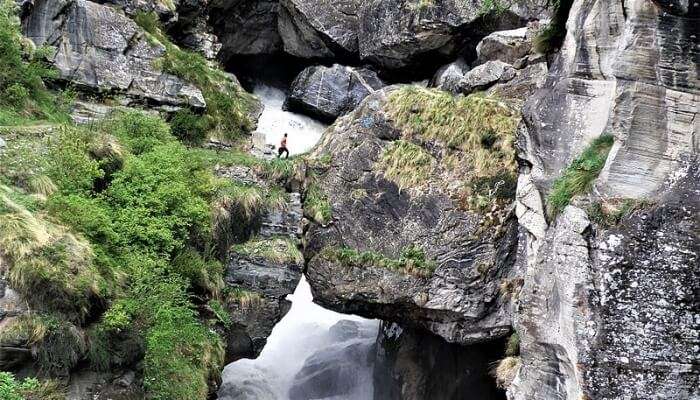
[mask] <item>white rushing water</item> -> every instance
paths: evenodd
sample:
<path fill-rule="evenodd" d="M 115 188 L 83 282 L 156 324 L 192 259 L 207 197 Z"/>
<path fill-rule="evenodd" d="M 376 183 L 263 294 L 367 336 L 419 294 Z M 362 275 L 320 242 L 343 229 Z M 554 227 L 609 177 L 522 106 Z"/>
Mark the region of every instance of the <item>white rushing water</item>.
<path fill-rule="evenodd" d="M 303 276 L 293 295 L 288 297 L 292 304 L 289 312 L 274 328 L 260 356 L 253 360 L 243 359 L 230 364 L 224 369 L 222 386 L 218 394 L 219 400 L 306 400 L 310 399 L 345 400 L 371 400 L 373 396 L 373 357 L 379 322 L 329 311 L 313 303 L 309 285 Z M 267 143 L 278 146 L 283 134 L 288 133 L 288 147 L 291 155 L 307 152 L 319 141 L 326 125 L 308 117 L 282 110 L 285 95 L 283 91 L 267 85 L 258 84 L 253 91 L 265 105 L 257 130 L 265 134 Z"/>
<path fill-rule="evenodd" d="M 320 140 L 321 136 L 327 125 L 306 116 L 285 111 L 282 109 L 285 98 L 285 93 L 277 88 L 263 84 L 257 84 L 253 92 L 263 103 L 264 109 L 258 123 L 257 131 L 265 134 L 267 143 L 278 147 L 284 133 L 288 133 L 288 148 L 291 155 L 304 153 L 312 149 L 315 144 Z"/>
<path fill-rule="evenodd" d="M 292 306 L 287 315 L 277 324 L 260 356 L 254 360 L 242 360 L 229 364 L 223 371 L 223 385 L 219 392 L 219 400 L 297 400 L 304 399 L 371 400 L 373 395 L 372 376 L 373 370 L 366 360 L 370 357 L 378 330 L 378 322 L 332 312 L 313 303 L 309 285 L 303 277 L 294 294 L 289 296 Z M 325 392 L 341 393 L 331 396 L 317 396 Z M 307 362 L 303 373 L 299 374 Z"/>

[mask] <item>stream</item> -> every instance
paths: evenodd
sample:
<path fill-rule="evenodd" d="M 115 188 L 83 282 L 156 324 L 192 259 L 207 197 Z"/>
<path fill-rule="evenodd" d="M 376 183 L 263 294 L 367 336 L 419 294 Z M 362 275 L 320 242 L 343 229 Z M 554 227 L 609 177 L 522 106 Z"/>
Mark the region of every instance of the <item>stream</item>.
<path fill-rule="evenodd" d="M 225 367 L 222 378 L 222 385 L 218 393 L 218 400 L 306 400 L 311 399 L 356 400 L 371 400 L 373 396 L 373 371 L 375 345 L 380 321 L 372 321 L 327 310 L 313 303 L 310 287 L 303 276 L 294 293 L 287 298 L 293 303 L 289 312 L 274 328 L 263 350 L 257 359 L 245 359 L 234 362 Z M 320 139 L 327 126 L 311 118 L 282 110 L 285 92 L 270 85 L 257 84 L 253 92 L 264 103 L 264 109 L 259 121 L 258 132 L 265 133 L 266 143 L 278 146 L 283 134 L 288 133 L 288 147 L 291 155 L 304 153 L 312 149 Z"/>

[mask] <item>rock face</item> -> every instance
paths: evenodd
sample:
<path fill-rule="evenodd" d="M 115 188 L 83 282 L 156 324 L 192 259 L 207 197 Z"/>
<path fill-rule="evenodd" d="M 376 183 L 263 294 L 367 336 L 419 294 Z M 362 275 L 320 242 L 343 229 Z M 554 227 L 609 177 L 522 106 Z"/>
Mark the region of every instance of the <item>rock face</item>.
<path fill-rule="evenodd" d="M 510 400 L 649 399 L 700 399 L 697 349 L 698 271 L 700 208 L 697 113 L 699 92 L 697 68 L 698 6 L 667 1 L 656 2 L 628 1 L 623 4 L 605 0 L 574 1 L 567 26 L 569 34 L 543 88 L 526 102 L 519 145 L 524 164 L 518 190 L 520 223 L 528 232 L 527 255 L 528 263 L 514 325 L 520 334 L 522 366 L 508 392 Z M 547 226 L 541 201 L 551 184 L 592 139 L 606 133 L 614 136 L 616 141 L 592 193 L 577 200 Z M 647 205 L 623 217 L 619 224 L 610 227 L 594 221 L 590 202 L 610 202 L 620 198 L 645 199 Z"/>
<path fill-rule="evenodd" d="M 666 176 L 676 168 L 684 154 L 697 153 L 699 147 L 697 118 L 700 91 L 697 67 L 698 7 L 690 4 L 686 11 L 670 2 L 630 1 L 623 5 L 607 0 L 574 2 L 567 27 L 570 33 L 553 67 L 545 90 L 528 102 L 524 112 L 529 134 L 522 146 L 528 150 L 524 157 L 533 165 L 532 176 L 538 183 L 551 180 L 594 138 L 604 133 L 614 135 L 617 141 L 598 186 L 599 192 L 612 197 L 648 197 L 662 189 Z M 597 23 L 600 17 L 605 21 L 605 27 Z"/>
<path fill-rule="evenodd" d="M 342 0 L 338 1 L 324 0 L 280 0 L 279 31 L 284 43 L 284 50 L 291 55 L 304 58 L 326 58 L 354 54 L 358 52 L 358 14 L 362 1 L 358 0 Z"/>
<path fill-rule="evenodd" d="M 237 55 L 266 54 L 274 54 L 282 49 L 282 41 L 277 28 L 279 0 L 212 0 L 209 5 L 209 20 L 216 34 L 223 44 L 219 58 L 226 61 Z"/>
<path fill-rule="evenodd" d="M 331 166 L 319 175 L 317 183 L 327 196 L 332 209 L 333 222 L 326 226 L 313 224 L 306 233 L 307 278 L 312 287 L 315 301 L 328 308 L 343 312 L 409 324 L 428 330 L 450 342 L 467 344 L 504 336 L 509 332 L 510 319 L 498 290 L 499 281 L 508 276 L 517 239 L 514 221 L 506 218 L 500 222 L 500 228 L 481 228 L 483 215 L 462 210 L 443 188 L 442 181 L 459 181 L 458 178 L 437 177 L 429 184 L 430 190 L 400 190 L 397 184 L 384 177 L 377 164 L 384 150 L 403 135 L 387 118 L 384 110 L 388 88 L 369 96 L 355 112 L 339 120 L 325 134 L 321 144 L 312 156 L 332 155 Z M 341 265 L 318 254 L 324 247 L 348 247 L 360 251 L 371 250 L 395 259 L 408 245 L 416 245 L 424 249 L 426 258 L 437 261 L 437 270 L 429 277 L 422 277 L 378 267 L 366 268 Z M 490 266 L 478 268 L 481 264 Z"/>
<path fill-rule="evenodd" d="M 249 292 L 254 294 L 249 303 L 245 301 L 233 302 L 229 306 L 234 325 L 230 338 L 227 350 L 227 363 L 243 357 L 250 358 L 257 356 L 264 346 L 268 337 L 274 326 L 289 310 L 290 304 L 286 297 L 289 293 L 293 293 L 301 277 L 302 265 L 276 263 L 261 257 L 233 254 L 227 266 L 226 283 L 234 287 L 244 288 Z"/>
<path fill-rule="evenodd" d="M 456 0 L 440 0 L 433 2 L 409 2 L 398 0 L 371 0 L 363 7 L 360 16 L 360 27 L 359 44 L 361 57 L 389 69 L 405 68 L 413 64 L 419 59 L 434 56 L 444 56 L 452 54 L 463 45 L 471 30 L 478 30 L 484 2 L 467 2 Z M 521 18 L 539 18 L 546 15 L 542 2 L 528 0 L 511 3 L 509 9 L 499 19 L 501 30 L 521 26 Z"/>
<path fill-rule="evenodd" d="M 502 353 L 504 344 L 500 341 L 467 347 L 446 343 L 439 338 L 425 332 L 402 328 L 395 324 L 385 323 L 381 329 L 377 344 L 374 391 L 374 399 L 393 400 L 397 399 L 406 400 L 452 400 L 463 399 L 466 394 L 473 399 L 494 400 L 503 399 L 503 392 L 495 388 L 494 378 L 489 375 L 490 366 Z"/>
<path fill-rule="evenodd" d="M 317 66 L 307 68 L 299 74 L 292 84 L 291 92 L 285 103 L 285 108 L 290 110 L 303 112 L 324 120 L 333 121 L 338 117 L 354 110 L 366 96 L 384 87 L 384 83 L 380 80 L 376 73 L 369 69 L 348 67 L 336 64 L 331 67 Z"/>
<path fill-rule="evenodd" d="M 32 13 L 23 21 L 25 35 L 38 46 L 47 45 L 54 46 L 57 50 L 53 60 L 62 80 L 96 91 L 106 91 L 122 93 L 135 102 L 147 102 L 171 106 L 189 106 L 201 108 L 207 106 L 200 90 L 176 77 L 162 72 L 154 68 L 153 63 L 166 52 L 164 46 L 150 43 L 144 33 L 132 20 L 110 7 L 84 0 L 37 0 Z"/>
<path fill-rule="evenodd" d="M 674 189 L 649 210 L 637 211 L 615 228 L 604 229 L 591 223 L 583 210 L 570 205 L 548 232 L 528 273 L 521 296 L 518 328 L 521 338 L 523 366 L 510 391 L 511 399 L 620 399 L 625 398 L 688 399 L 700 396 L 698 372 L 693 369 L 697 359 L 693 322 L 697 317 L 698 304 L 697 291 L 700 238 L 699 164 L 695 160 Z M 553 298 L 559 301 L 548 307 Z"/>
<path fill-rule="evenodd" d="M 367 398 L 371 397 L 372 372 L 374 368 L 375 340 L 376 332 L 363 331 L 361 326 L 353 321 L 340 321 L 331 328 L 330 335 L 338 338 L 337 342 L 319 350 L 318 352 L 306 359 L 302 368 L 294 378 L 294 383 L 289 392 L 289 400 L 301 400 L 321 398 L 333 398 L 337 396 L 341 398 Z"/>

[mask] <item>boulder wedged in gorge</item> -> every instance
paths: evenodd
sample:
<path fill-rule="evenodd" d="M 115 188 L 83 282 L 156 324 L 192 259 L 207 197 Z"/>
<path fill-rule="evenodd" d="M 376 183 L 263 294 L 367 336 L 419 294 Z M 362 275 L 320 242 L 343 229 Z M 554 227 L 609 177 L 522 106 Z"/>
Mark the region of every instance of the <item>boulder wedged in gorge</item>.
<path fill-rule="evenodd" d="M 365 97 L 385 86 L 374 71 L 364 68 L 354 68 L 336 64 L 331 67 L 319 66 L 308 67 L 299 74 L 292 84 L 290 93 L 285 102 L 285 108 L 290 110 L 303 112 L 324 120 L 334 121 L 337 117 L 348 113 L 355 109 Z"/>
<path fill-rule="evenodd" d="M 409 143 L 410 135 L 395 126 L 387 113 L 387 99 L 397 88 L 391 87 L 370 95 L 353 113 L 341 118 L 325 133 L 321 143 L 311 156 L 315 161 L 330 157 L 329 165 L 322 167 L 310 183 L 320 188 L 332 212 L 331 221 L 310 224 L 305 234 L 305 254 L 308 264 L 306 275 L 317 303 L 333 310 L 392 321 L 427 330 L 450 342 L 468 344 L 505 336 L 510 332 L 510 316 L 508 312 L 508 299 L 499 292 L 499 284 L 510 275 L 518 241 L 516 224 L 508 207 L 481 213 L 470 211 L 462 205 L 455 194 L 464 183 L 460 174 L 462 169 L 453 170 L 445 166 L 449 154 L 439 143 L 430 141 L 423 144 L 435 159 L 435 168 L 421 187 L 401 187 L 388 176 L 382 165 L 394 150 L 406 147 L 422 152 Z M 344 249 L 360 252 L 371 251 L 381 257 L 399 260 L 408 249 L 420 248 L 427 259 L 435 261 L 435 271 L 427 274 L 372 265 L 358 266 L 327 255 L 328 249 Z M 304 214 L 312 214 L 307 193 Z M 405 171 L 410 175 L 418 171 Z"/>
<path fill-rule="evenodd" d="M 59 72 L 59 78 L 75 86 L 97 92 L 113 92 L 125 94 L 132 101 L 171 106 L 189 106 L 202 109 L 206 104 L 200 90 L 176 77 L 158 69 L 153 65 L 167 51 L 160 43 L 153 43 L 135 22 L 112 7 L 84 0 L 37 0 L 31 13 L 23 22 L 24 34 L 38 46 L 48 45 L 56 48 L 52 61 Z"/>

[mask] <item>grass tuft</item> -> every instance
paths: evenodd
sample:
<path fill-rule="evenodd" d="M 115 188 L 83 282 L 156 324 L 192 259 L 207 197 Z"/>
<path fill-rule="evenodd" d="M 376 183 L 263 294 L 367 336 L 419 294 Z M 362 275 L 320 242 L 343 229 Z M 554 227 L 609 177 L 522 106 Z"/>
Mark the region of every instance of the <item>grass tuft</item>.
<path fill-rule="evenodd" d="M 251 257 L 258 257 L 280 264 L 290 264 L 303 265 L 304 259 L 295 242 L 288 238 L 278 238 L 264 239 L 256 238 L 245 243 L 233 246 L 231 250 L 235 253 Z"/>
<path fill-rule="evenodd" d="M 50 380 L 40 381 L 35 378 L 26 378 L 22 380 L 17 380 L 13 375 L 8 372 L 0 372 L 0 397 L 4 400 L 64 400 L 66 397 L 65 389 L 56 381 Z"/>
<path fill-rule="evenodd" d="M 303 207 L 305 215 L 321 225 L 326 225 L 332 220 L 332 208 L 328 199 L 328 198 L 319 186 L 312 182 L 306 190 Z"/>
<path fill-rule="evenodd" d="M 594 140 L 583 152 L 580 156 L 575 159 L 564 171 L 561 177 L 554 182 L 551 190 L 547 198 L 548 211 L 551 218 L 556 217 L 570 202 L 574 197 L 589 192 L 593 183 L 603 168 L 607 159 L 608 154 L 614 142 L 614 138 L 609 135 L 602 135 Z"/>
<path fill-rule="evenodd" d="M 644 199 L 627 199 L 604 199 L 589 206 L 586 211 L 591 220 L 602 226 L 611 227 L 618 225 L 622 220 L 636 211 L 650 207 L 653 204 L 649 201 Z"/>
<path fill-rule="evenodd" d="M 573 4 L 573 0 L 554 0 L 549 3 L 553 10 L 553 17 L 549 24 L 540 31 L 533 39 L 533 49 L 540 54 L 548 54 L 556 51 L 562 47 L 567 32 L 566 25 L 571 7 Z"/>
<path fill-rule="evenodd" d="M 230 288 L 225 295 L 226 299 L 229 304 L 236 304 L 240 306 L 243 310 L 249 310 L 257 307 L 262 303 L 262 298 L 260 294 L 240 288 Z"/>
<path fill-rule="evenodd" d="M 371 251 L 360 252 L 354 249 L 327 247 L 321 251 L 320 256 L 327 260 L 338 263 L 344 266 L 352 267 L 371 268 L 384 268 L 406 274 L 422 277 L 430 277 L 436 268 L 435 262 L 427 259 L 422 249 L 415 246 L 409 246 L 402 250 L 400 257 L 397 259 L 392 259 Z"/>
<path fill-rule="evenodd" d="M 450 171 L 462 180 L 463 186 L 459 195 L 461 204 L 464 208 L 483 211 L 490 209 L 493 205 L 512 200 L 514 193 L 516 170 L 515 150 L 514 145 L 515 133 L 520 117 L 514 108 L 494 97 L 477 94 L 466 96 L 454 96 L 446 92 L 414 86 L 406 86 L 390 93 L 387 112 L 397 127 L 403 131 L 406 138 L 415 144 L 434 141 L 445 147 L 439 165 L 443 169 Z M 386 153 L 382 165 L 386 169 L 388 165 L 395 168 L 395 175 L 404 179 L 419 182 L 429 175 L 431 168 L 427 152 L 422 153 L 413 147 L 399 144 L 392 151 Z M 405 165 L 412 166 L 402 170 Z"/>
<path fill-rule="evenodd" d="M 507 389 L 513 381 L 521 365 L 521 359 L 517 356 L 511 356 L 500 360 L 491 372 L 496 379 L 497 386 L 503 389 Z"/>
<path fill-rule="evenodd" d="M 404 140 L 397 140 L 390 145 L 382 154 L 379 164 L 379 170 L 383 172 L 384 176 L 398 185 L 400 190 L 419 187 L 426 183 L 434 167 L 435 159 L 426 151 L 420 146 Z"/>

